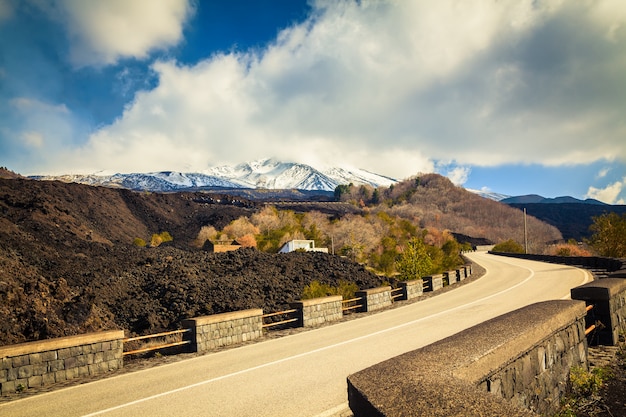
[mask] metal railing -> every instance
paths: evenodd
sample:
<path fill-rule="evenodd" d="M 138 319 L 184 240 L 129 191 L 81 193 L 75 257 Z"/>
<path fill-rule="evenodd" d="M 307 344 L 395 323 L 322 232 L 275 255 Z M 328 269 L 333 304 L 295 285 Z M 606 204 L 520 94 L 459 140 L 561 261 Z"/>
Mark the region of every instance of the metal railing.
<path fill-rule="evenodd" d="M 361 302 L 363 301 L 362 297 L 358 297 L 354 298 L 345 300 L 342 300 L 342 310 L 344 313 L 359 308 L 361 308 L 365 305 Z M 357 303 L 360 302 L 362 303 Z"/>
<path fill-rule="evenodd" d="M 191 344 L 191 340 L 180 340 L 178 341 L 171 341 L 160 344 L 155 345 L 151 344 L 147 346 L 129 351 L 126 351 L 121 354 L 124 356 L 134 354 L 138 354 L 161 349 L 178 346 L 189 344 Z M 173 336 L 189 332 L 193 329 L 181 329 L 179 330 L 169 331 L 155 334 L 133 337 L 123 339 L 123 343 L 125 344 L 129 342 L 158 338 L 166 338 L 169 336 Z"/>
<path fill-rule="evenodd" d="M 399 287 L 401 288 L 396 288 L 391 290 L 391 297 L 394 301 L 398 298 L 400 298 L 404 296 L 404 293 L 403 288 Z"/>
<path fill-rule="evenodd" d="M 293 317 L 294 313 L 298 311 L 297 309 L 291 309 L 287 310 L 271 313 L 261 315 L 263 319 L 280 316 L 286 316 L 288 317 L 282 320 L 266 323 L 264 322 L 262 326 L 263 328 L 267 328 L 286 324 L 298 321 L 298 317 Z"/>
<path fill-rule="evenodd" d="M 591 325 L 585 329 L 585 333 L 586 337 L 588 335 L 595 330 L 603 327 L 603 324 L 598 320 L 596 320 L 594 324 Z M 586 312 L 588 313 L 593 310 L 594 306 L 595 305 L 588 305 L 586 308 Z"/>

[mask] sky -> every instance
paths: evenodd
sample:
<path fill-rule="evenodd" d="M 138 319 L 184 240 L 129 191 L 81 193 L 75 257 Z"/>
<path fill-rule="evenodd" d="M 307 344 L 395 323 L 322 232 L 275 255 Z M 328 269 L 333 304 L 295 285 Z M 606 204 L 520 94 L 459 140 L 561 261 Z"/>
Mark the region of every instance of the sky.
<path fill-rule="evenodd" d="M 610 204 L 626 204 L 626 6 L 622 0 L 522 0 L 510 1 L 472 0 L 393 0 L 227 0 L 0 0 L 0 165 L 22 174 L 101 174 L 165 171 L 201 172 L 207 168 L 270 157 L 317 167 L 356 167 L 398 179 L 428 172 L 442 173 L 463 187 L 512 195 L 539 194 L 548 197 L 594 198 Z"/>

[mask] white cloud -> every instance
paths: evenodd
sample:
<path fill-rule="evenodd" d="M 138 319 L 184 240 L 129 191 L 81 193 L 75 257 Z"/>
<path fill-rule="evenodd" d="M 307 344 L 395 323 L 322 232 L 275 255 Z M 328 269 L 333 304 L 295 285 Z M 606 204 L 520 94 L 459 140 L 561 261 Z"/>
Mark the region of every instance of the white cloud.
<path fill-rule="evenodd" d="M 613 183 L 608 185 L 604 188 L 597 188 L 590 186 L 586 195 L 585 194 L 585 198 L 590 198 L 598 200 L 608 204 L 625 204 L 624 198 L 620 198 L 620 194 L 622 190 L 626 188 L 626 176 L 621 181 L 617 181 Z"/>
<path fill-rule="evenodd" d="M 600 170 L 596 176 L 596 180 L 597 179 L 605 178 L 610 171 L 610 168 L 604 168 Z"/>
<path fill-rule="evenodd" d="M 59 0 L 59 5 L 65 20 L 71 43 L 71 59 L 76 66 L 98 66 L 112 64 L 123 58 L 131 57 L 141 59 L 146 58 L 149 53 L 156 49 L 164 49 L 177 44 L 182 38 L 182 26 L 193 10 L 188 0 L 108 0 L 104 1 L 94 0 Z"/>
<path fill-rule="evenodd" d="M 467 167 L 456 167 L 444 174 L 451 180 L 454 185 L 461 186 L 467 182 L 471 169 Z"/>
<path fill-rule="evenodd" d="M 29 131 L 31 132 L 26 132 L 22 133 L 22 137 L 25 143 L 28 147 L 37 148 L 42 148 L 44 144 L 44 139 L 43 135 L 39 132 Z"/>
<path fill-rule="evenodd" d="M 65 104 L 52 104 L 36 99 L 25 97 L 17 97 L 10 100 L 9 102 L 12 106 L 20 111 L 25 113 L 38 112 L 50 114 L 56 113 L 59 114 L 68 114 L 69 111 Z"/>
<path fill-rule="evenodd" d="M 160 62 L 153 65 L 159 81 L 155 89 L 138 93 L 119 120 L 95 133 L 83 148 L 72 155 L 85 164 L 113 170 L 198 169 L 218 163 L 236 162 L 268 156 L 304 162 L 312 160 L 361 166 L 399 179 L 434 167 L 436 160 L 453 160 L 462 165 L 492 166 L 506 163 L 583 164 L 601 159 L 626 161 L 625 90 L 623 75 L 626 71 L 626 19 L 619 1 L 579 2 L 494 2 L 453 0 L 433 2 L 318 1 L 309 20 L 282 31 L 275 42 L 262 51 L 214 56 L 190 67 L 172 62 Z M 97 41 L 88 42 L 105 60 L 127 55 L 142 56 L 158 37 L 148 30 L 145 42 L 129 43 L 129 50 L 121 49 L 123 30 L 104 42 L 103 30 L 87 30 Z M 97 16 L 85 7 L 75 6 L 80 15 Z M 180 28 L 180 13 L 165 27 Z M 454 173 L 463 181 L 463 170 Z"/>
<path fill-rule="evenodd" d="M 13 16 L 13 8 L 11 4 L 10 5 L 9 0 L 0 0 L 0 22 L 7 20 Z"/>

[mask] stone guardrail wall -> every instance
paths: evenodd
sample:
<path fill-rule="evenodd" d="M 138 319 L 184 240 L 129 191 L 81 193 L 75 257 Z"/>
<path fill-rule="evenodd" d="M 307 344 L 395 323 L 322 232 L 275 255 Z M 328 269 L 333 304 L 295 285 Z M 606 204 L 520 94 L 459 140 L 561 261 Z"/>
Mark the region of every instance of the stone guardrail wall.
<path fill-rule="evenodd" d="M 571 298 L 585 301 L 586 305 L 594 305 L 593 309 L 588 312 L 586 322 L 587 327 L 595 324 L 598 320 L 602 325 L 589 335 L 589 344 L 594 345 L 617 345 L 619 341 L 619 336 L 621 332 L 626 331 L 626 281 L 622 278 L 608 278 L 594 281 L 575 288 L 571 289 Z"/>
<path fill-rule="evenodd" d="M 593 256 L 586 257 L 578 256 L 562 256 L 531 254 L 521 254 L 490 251 L 490 253 L 497 255 L 537 261 L 575 266 L 580 266 L 584 268 L 592 268 L 605 269 L 608 273 L 608 277 L 621 278 L 626 278 L 626 259 L 621 259 Z"/>
<path fill-rule="evenodd" d="M 185 337 L 190 338 L 192 349 L 197 352 L 203 352 L 220 347 L 243 342 L 262 337 L 263 315 L 262 309 L 250 309 L 240 311 L 230 312 L 200 317 L 184 320 L 181 324 L 186 328 L 191 328 L 191 334 Z"/>
<path fill-rule="evenodd" d="M 444 285 L 452 285 L 456 283 L 459 279 L 458 278 L 458 272 L 457 270 L 454 270 L 450 271 L 446 271 L 443 273 Z"/>
<path fill-rule="evenodd" d="M 120 330 L 64 337 L 0 347 L 0 394 L 4 395 L 24 389 L 51 384 L 79 377 L 98 374 L 121 368 L 123 364 L 123 344 L 124 332 Z"/>
<path fill-rule="evenodd" d="M 26 388 L 44 384 L 49 384 L 80 376 L 90 375 L 123 367 L 123 331 L 114 331 L 40 341 L 19 345 L 0 347 L 0 394 L 16 391 L 19 386 Z M 263 336 L 263 311 L 258 308 L 187 319 L 182 322 L 182 327 L 192 329 L 183 335 L 183 339 L 190 341 L 191 351 L 204 352 L 221 347 L 258 339 Z M 307 300 L 301 300 L 291 303 L 291 309 L 297 309 L 298 325 L 308 327 L 339 320 L 343 317 L 342 296 L 331 296 Z M 393 305 L 390 286 L 357 291 L 356 297 L 362 297 L 362 311 L 373 311 Z M 417 298 L 423 294 L 424 286 L 422 279 L 399 283 L 402 290 L 402 299 L 407 300 Z M 465 272 L 468 267 L 461 267 Z"/>
<path fill-rule="evenodd" d="M 355 416 L 459 416 L 524 416 L 549 415 L 558 409 L 559 401 L 565 390 L 570 369 L 574 366 L 587 367 L 587 349 L 584 324 L 585 306 L 581 301 L 559 300 L 534 304 L 493 319 L 423 348 L 386 361 L 349 376 L 348 381 L 349 405 Z"/>
<path fill-rule="evenodd" d="M 418 280 L 403 281 L 399 283 L 400 288 L 402 288 L 402 295 L 401 300 L 411 300 L 419 297 L 423 295 L 423 289 L 424 285 L 422 279 L 416 279 Z"/>
<path fill-rule="evenodd" d="M 381 287 L 358 291 L 355 293 L 355 297 L 362 299 L 363 306 L 361 311 L 365 312 L 378 310 L 392 305 L 393 301 L 391 294 L 391 286 L 385 286 Z"/>
<path fill-rule="evenodd" d="M 443 288 L 444 286 L 443 274 L 437 274 L 428 276 L 422 278 L 424 282 L 424 292 L 431 292 L 439 290 Z"/>
<path fill-rule="evenodd" d="M 327 297 L 296 301 L 290 304 L 291 308 L 298 310 L 299 325 L 305 327 L 316 326 L 328 322 L 340 320 L 343 316 L 342 305 L 342 296 L 331 296 Z"/>

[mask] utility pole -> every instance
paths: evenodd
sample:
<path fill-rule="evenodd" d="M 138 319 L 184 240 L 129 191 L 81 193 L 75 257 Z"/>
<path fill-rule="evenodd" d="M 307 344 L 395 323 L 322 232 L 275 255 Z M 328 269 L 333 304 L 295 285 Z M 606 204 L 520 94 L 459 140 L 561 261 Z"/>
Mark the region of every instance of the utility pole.
<path fill-rule="evenodd" d="M 527 230 L 526 208 L 523 209 L 524 219 L 524 246 L 525 252 L 527 255 L 528 251 L 528 247 Z"/>

